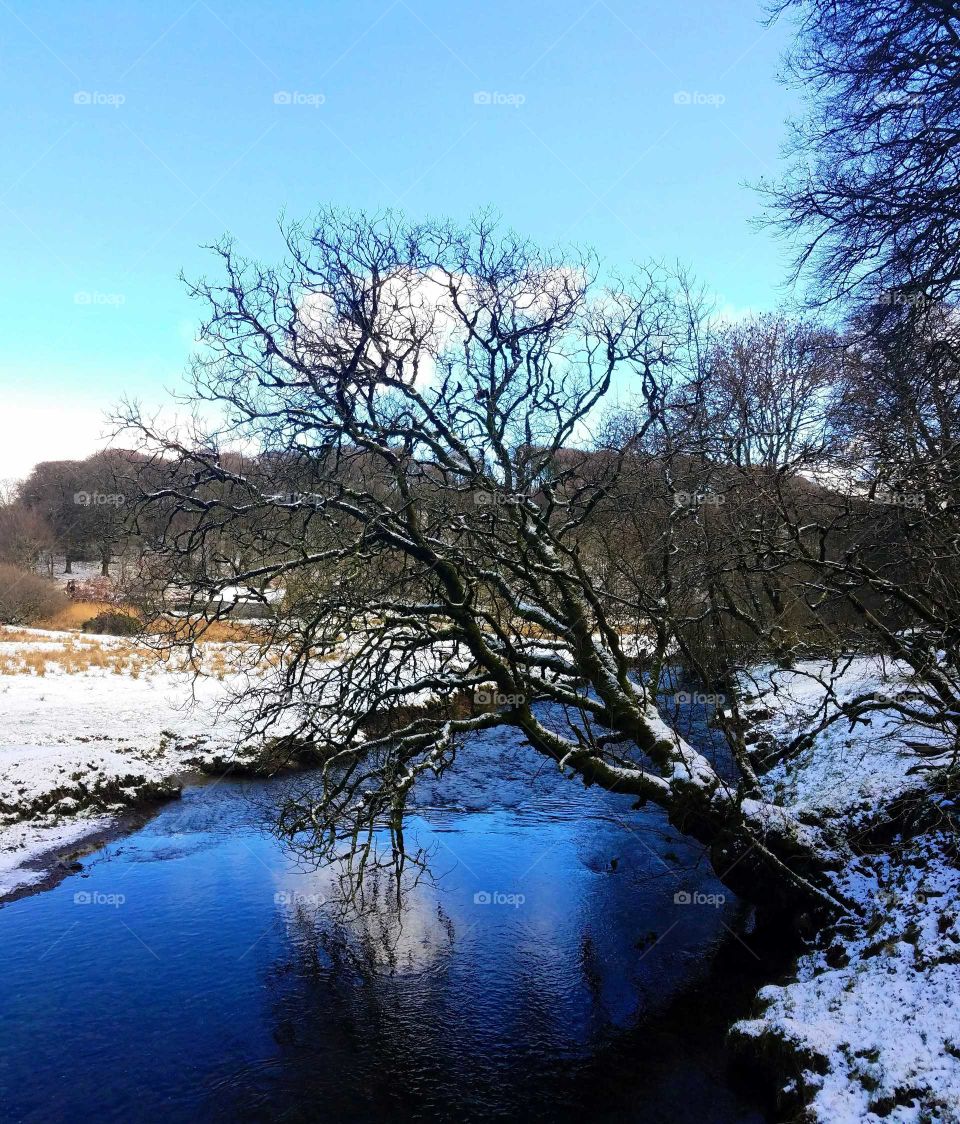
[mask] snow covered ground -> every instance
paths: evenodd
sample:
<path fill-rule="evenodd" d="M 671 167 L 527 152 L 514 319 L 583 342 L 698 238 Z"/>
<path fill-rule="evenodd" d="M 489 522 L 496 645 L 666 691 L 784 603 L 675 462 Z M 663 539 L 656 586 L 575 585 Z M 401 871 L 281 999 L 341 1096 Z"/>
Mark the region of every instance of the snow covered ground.
<path fill-rule="evenodd" d="M 831 1124 L 895 1121 L 899 1124 L 960 1121 L 960 874 L 954 829 L 932 831 L 910 842 L 893 861 L 888 854 L 862 860 L 846 874 L 842 885 L 866 912 L 863 922 L 826 934 L 816 949 L 799 959 L 796 982 L 763 988 L 758 997 L 766 1006 L 761 1017 L 738 1024 L 734 1032 L 745 1038 L 773 1039 L 787 1048 L 799 1070 L 784 1090 L 810 1103 L 812 1119 Z"/>
<path fill-rule="evenodd" d="M 44 871 L 23 866 L 46 852 L 72 844 L 109 826 L 118 814 L 147 799 L 173 795 L 179 791 L 179 778 L 200 754 L 228 754 L 237 732 L 218 710 L 228 695 L 229 679 L 207 678 L 194 685 L 190 676 L 134 654 L 128 642 L 108 637 L 82 637 L 69 633 L 0 629 L 0 656 L 5 673 L 0 674 L 0 897 L 43 877 Z"/>
<path fill-rule="evenodd" d="M 945 797 L 918 795 L 926 780 L 911 770 L 917 763 L 906 742 L 931 740 L 927 732 L 902 728 L 881 710 L 866 726 L 837 723 L 796 760 L 773 770 L 765 778 L 768 794 L 816 815 L 843 819 L 856 831 L 883 820 L 892 800 L 915 793 L 930 826 L 918 836 L 895 840 L 859 857 L 838 879 L 838 889 L 858 906 L 861 916 L 820 934 L 810 951 L 798 960 L 795 980 L 760 991 L 761 1014 L 734 1027 L 734 1035 L 755 1045 L 763 1040 L 796 1069 L 784 1092 L 808 1106 L 809 1119 L 829 1124 L 892 1121 L 899 1123 L 960 1122 L 960 869 L 954 804 Z M 769 715 L 758 724 L 764 732 L 786 742 L 797 732 L 801 715 L 810 713 L 822 697 L 825 665 L 810 662 L 788 672 L 763 669 L 757 677 L 762 692 L 774 675 L 781 689 L 775 701 L 769 692 L 755 710 Z M 891 693 L 904 680 L 885 678 L 879 662 L 856 658 L 843 673 L 837 690 L 841 698 L 872 691 Z"/>
<path fill-rule="evenodd" d="M 870 714 L 853 727 L 843 718 L 818 735 L 815 744 L 793 760 L 772 770 L 763 778 L 768 797 L 775 801 L 822 815 L 841 817 L 849 822 L 868 821 L 877 808 L 908 791 L 922 791 L 926 781 L 914 771 L 919 760 L 911 742 L 937 743 L 930 731 L 905 726 L 891 712 L 880 709 Z M 871 657 L 854 657 L 835 667 L 825 660 L 802 661 L 789 671 L 766 665 L 741 682 L 741 688 L 753 699 L 743 707 L 747 716 L 755 716 L 755 729 L 766 741 L 783 746 L 790 742 L 821 708 L 829 687 L 835 694 L 834 706 L 868 694 L 882 700 L 904 690 L 906 671 L 892 662 Z"/>

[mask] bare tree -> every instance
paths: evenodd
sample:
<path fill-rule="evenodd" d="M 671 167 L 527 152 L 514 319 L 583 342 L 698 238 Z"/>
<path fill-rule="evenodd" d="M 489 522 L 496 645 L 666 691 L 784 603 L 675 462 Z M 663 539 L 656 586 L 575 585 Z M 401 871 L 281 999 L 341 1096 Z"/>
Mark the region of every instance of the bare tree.
<path fill-rule="evenodd" d="M 879 710 L 900 718 L 899 726 L 921 756 L 939 766 L 955 758 L 960 740 L 960 680 L 957 662 L 957 622 L 960 611 L 957 558 L 958 524 L 957 426 L 960 422 L 955 315 L 948 310 L 916 316 L 912 307 L 880 304 L 847 337 L 764 318 L 721 333 L 708 354 L 703 372 L 685 393 L 694 401 L 685 430 L 694 434 L 715 477 L 721 473 L 724 503 L 713 513 L 714 536 L 703 547 L 708 607 L 701 621 L 701 650 L 710 639 L 710 666 L 742 667 L 765 652 L 784 663 L 817 653 L 835 660 L 822 671 L 823 699 L 819 720 L 800 730 L 785 754 L 810 744 L 819 731 L 837 722 L 858 723 Z M 852 653 L 868 653 L 897 661 L 899 688 L 840 699 L 836 687 Z M 692 645 L 687 660 L 698 658 Z"/>
<path fill-rule="evenodd" d="M 594 460 L 599 470 L 586 480 L 563 450 L 587 444 L 591 424 L 615 377 L 629 378 L 654 403 L 673 366 L 687 359 L 695 317 L 657 270 L 599 285 L 593 260 L 545 253 L 481 220 L 465 231 L 440 223 L 409 227 L 391 215 L 374 220 L 325 212 L 314 227 L 289 229 L 287 264 L 270 270 L 239 258 L 229 243 L 216 247 L 226 280 L 193 287 L 210 308 L 193 377 L 197 397 L 218 404 L 225 426 L 200 446 L 161 434 L 133 408 L 121 419 L 164 457 L 169 481 L 146 496 L 142 509 L 167 526 L 154 554 L 164 586 L 187 588 L 195 611 L 227 583 L 260 590 L 271 582 L 287 590 L 287 609 L 270 627 L 265 643 L 279 660 L 276 680 L 256 686 L 250 726 L 262 733 L 279 728 L 328 750 L 319 791 L 285 809 L 289 831 L 310 833 L 323 859 L 343 862 L 356 877 L 376 863 L 376 828 L 388 822 L 402 854 L 402 810 L 420 775 L 452 769 L 463 736 L 507 724 L 566 775 L 663 806 L 675 826 L 709 846 L 715 865 L 739 891 L 769 907 L 784 903 L 837 907 L 827 870 L 842 861 L 835 842 L 762 798 L 749 765 L 731 782 L 659 717 L 655 684 L 634 675 L 621 624 L 639 611 L 598 579 L 581 545 L 582 530 L 619 479 L 642 435 Z M 236 472 L 217 450 L 224 439 L 255 446 L 279 470 L 276 476 Z M 248 546 L 241 554 L 204 549 L 226 532 Z M 558 730 L 537 704 L 562 707 L 571 725 Z M 651 630 L 669 631 L 662 604 Z M 423 708 L 425 693 L 446 704 L 438 711 Z"/>
<path fill-rule="evenodd" d="M 34 522 L 48 527 L 56 545 L 64 553 L 66 574 L 72 573 L 72 562 L 99 557 L 102 575 L 108 576 L 114 549 L 123 542 L 127 527 L 126 501 L 128 492 L 133 494 L 138 467 L 132 454 L 119 448 L 97 452 L 84 460 L 40 462 L 17 488 L 18 507 L 33 516 Z"/>
<path fill-rule="evenodd" d="M 795 14 L 799 27 L 796 45 L 788 60 L 788 73 L 806 93 L 810 112 L 795 124 L 788 152 L 790 166 L 782 183 L 766 186 L 783 231 L 802 238 L 797 270 L 809 265 L 824 299 L 852 296 L 868 302 L 878 298 L 942 301 L 950 296 L 960 277 L 960 5 L 947 0 L 894 0 L 879 5 L 868 0 L 776 0 L 774 14 Z"/>
<path fill-rule="evenodd" d="M 899 0 L 882 4 L 820 0 L 777 0 L 773 15 L 794 14 L 799 22 L 796 45 L 788 60 L 788 74 L 805 89 L 809 113 L 794 125 L 787 176 L 777 185 L 765 185 L 778 227 L 801 244 L 795 270 L 813 278 L 815 302 L 836 304 L 848 317 L 843 399 L 834 418 L 845 442 L 832 462 L 833 488 L 810 520 L 788 516 L 785 502 L 776 504 L 810 599 L 820 614 L 853 615 L 846 636 L 908 666 L 914 683 L 897 699 L 857 699 L 824 711 L 823 722 L 858 718 L 895 703 L 907 727 L 923 726 L 940 734 L 934 746 L 918 744 L 918 750 L 937 759 L 944 746 L 956 753 L 960 719 L 960 684 L 956 672 L 958 592 L 956 581 L 957 533 L 957 369 L 956 288 L 960 273 L 960 7 L 954 2 Z"/>
<path fill-rule="evenodd" d="M 0 562 L 16 565 L 26 569 L 35 569 L 42 553 L 53 545 L 53 533 L 40 512 L 29 508 L 12 495 L 9 502 L 0 503 Z"/>

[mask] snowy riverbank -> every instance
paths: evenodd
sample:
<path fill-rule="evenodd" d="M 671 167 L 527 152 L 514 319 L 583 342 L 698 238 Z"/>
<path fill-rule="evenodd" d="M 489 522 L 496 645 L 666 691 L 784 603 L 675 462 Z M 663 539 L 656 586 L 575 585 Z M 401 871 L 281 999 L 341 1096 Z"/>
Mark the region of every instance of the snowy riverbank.
<path fill-rule="evenodd" d="M 162 661 L 154 651 L 127 639 L 79 633 L 0 627 L 0 899 L 46 880 L 51 869 L 88 839 L 109 832 L 121 816 L 156 801 L 178 796 L 185 775 L 261 772 L 311 762 L 311 757 L 273 752 L 265 736 L 244 744 L 239 697 L 253 676 L 260 683 L 269 670 L 251 663 L 250 653 L 235 643 L 204 643 L 197 654 L 206 672 L 198 679 L 173 657 Z M 314 692 L 315 700 L 330 697 L 322 719 L 334 733 L 343 717 L 335 673 L 325 687 Z M 434 657 L 423 656 L 404 671 L 414 683 L 431 669 Z M 407 700 L 410 705 L 428 705 L 435 696 L 425 688 L 411 691 Z M 271 739 L 291 731 L 279 721 L 270 727 Z M 351 686 L 360 700 L 367 694 L 361 680 Z M 332 661 L 324 669 L 336 672 Z"/>
<path fill-rule="evenodd" d="M 797 963 L 794 980 L 761 990 L 759 1017 L 738 1024 L 733 1034 L 753 1052 L 760 1049 L 774 1057 L 777 1071 L 791 1074 L 782 1087 L 787 1102 L 803 1105 L 808 1119 L 829 1124 L 897 1122 L 901 1124 L 960 1121 L 960 872 L 954 803 L 938 790 L 933 776 L 916 772 L 918 758 L 906 742 L 931 740 L 921 731 L 902 730 L 881 710 L 865 725 L 835 724 L 791 764 L 778 766 L 763 779 L 770 795 L 819 818 L 841 823 L 858 841 L 861 854 L 838 878 L 839 890 L 859 907 L 860 917 L 823 931 Z M 816 707 L 824 689 L 817 683 L 825 666 L 810 662 L 790 672 L 763 671 L 757 676 L 762 689 L 774 674 L 783 688 L 775 702 L 769 694 L 760 705 L 770 714 L 758 723 L 759 731 L 785 742 L 796 733 L 799 715 Z M 837 685 L 840 698 L 897 687 L 875 660 L 853 660 Z"/>
<path fill-rule="evenodd" d="M 120 639 L 54 632 L 0 629 L 0 893 L 0 897 L 42 880 L 56 856 L 109 829 L 117 817 L 147 802 L 177 796 L 182 776 L 208 757 L 230 754 L 237 731 L 219 711 L 228 696 L 229 677 L 210 677 L 195 683 L 187 672 L 172 670 Z"/>

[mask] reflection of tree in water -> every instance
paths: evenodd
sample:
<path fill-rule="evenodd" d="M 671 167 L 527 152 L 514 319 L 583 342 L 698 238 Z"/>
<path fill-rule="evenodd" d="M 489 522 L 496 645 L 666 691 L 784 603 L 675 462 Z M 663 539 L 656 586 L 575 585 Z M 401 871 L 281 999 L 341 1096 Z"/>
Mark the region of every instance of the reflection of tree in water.
<path fill-rule="evenodd" d="M 379 1121 L 395 1119 L 400 1105 L 444 1086 L 444 1042 L 451 1017 L 444 1004 L 444 970 L 453 948 L 454 926 L 428 885 L 404 894 L 399 909 L 394 885 L 374 887 L 378 874 L 369 882 L 366 909 L 347 918 L 339 910 L 309 903 L 310 894 L 322 893 L 324 878 L 336 882 L 331 872 L 313 872 L 282 915 L 289 939 L 285 957 L 272 965 L 266 983 L 271 998 L 273 1038 L 280 1055 L 268 1068 L 249 1075 L 253 1087 L 244 1088 L 244 1074 L 233 1086 L 239 1118 L 293 1121 Z"/>
<path fill-rule="evenodd" d="M 285 1122 L 328 1121 L 332 1124 L 449 1120 L 479 1121 L 518 1120 L 556 1124 L 588 1120 L 762 1124 L 757 1091 L 731 1077 L 722 1041 L 731 1020 L 747 1011 L 753 994 L 777 960 L 756 961 L 732 936 L 720 945 L 706 975 L 668 995 L 620 1032 L 609 1024 L 592 1024 L 580 1051 L 558 1039 L 556 995 L 545 994 L 532 971 L 524 973 L 503 1023 L 491 1025 L 483 991 L 485 977 L 497 964 L 476 964 L 478 979 L 464 988 L 454 962 L 453 924 L 436 904 L 401 920 L 384 916 L 378 924 L 332 921 L 322 911 L 299 905 L 285 916 L 291 940 L 286 956 L 271 967 L 267 979 L 276 1054 L 265 1067 L 229 1083 L 234 1098 L 227 1118 Z M 567 986 L 583 986 L 588 993 L 598 987 L 599 951 L 586 934 L 573 955 L 556 945 Z M 412 961 L 405 953 L 422 945 L 424 935 L 434 939 L 431 952 Z M 382 933 L 401 936 L 385 960 L 380 942 Z"/>
<path fill-rule="evenodd" d="M 398 805 L 389 816 L 380 817 L 342 837 L 311 818 L 308 810 L 315 781 L 307 779 L 288 783 L 284 800 L 270 808 L 267 820 L 275 839 L 305 867 L 329 872 L 328 899 L 344 920 L 356 917 L 382 918 L 388 914 L 387 900 L 392 898 L 392 908 L 400 918 L 404 912 L 404 898 L 417 890 L 421 883 L 430 879 L 429 865 L 434 851 L 410 840 L 405 824 L 405 807 Z"/>
<path fill-rule="evenodd" d="M 299 947 L 329 950 L 337 947 L 341 963 L 350 966 L 354 974 L 393 974 L 424 971 L 451 951 L 454 934 L 453 922 L 444 912 L 438 900 L 433 882 L 422 877 L 411 880 L 398 891 L 396 879 L 382 867 L 365 879 L 363 909 L 359 911 L 336 895 L 341 881 L 339 872 L 329 869 L 316 870 L 300 875 L 314 891 L 294 895 L 285 914 L 285 920 L 294 942 Z"/>
<path fill-rule="evenodd" d="M 559 1122 L 581 1119 L 645 1120 L 750 1121 L 750 1105 L 732 1104 L 724 1067 L 723 1034 L 732 1020 L 747 1010 L 750 973 L 760 964 L 717 924 L 715 914 L 685 914 L 670 939 L 650 949 L 677 916 L 671 904 L 678 865 L 696 886 L 695 847 L 685 847 L 656 815 L 645 822 L 642 841 L 585 792 L 576 805 L 566 803 L 529 822 L 514 847 L 539 853 L 554 822 L 579 825 L 564 841 L 572 866 L 540 871 L 553 888 L 529 911 L 473 914 L 472 887 L 436 874 L 439 885 L 415 870 L 400 895 L 388 864 L 373 864 L 361 907 L 340 898 L 340 872 L 312 862 L 309 847 L 297 853 L 301 871 L 278 870 L 274 887 L 287 895 L 277 914 L 289 940 L 266 980 L 274 1038 L 265 1063 L 247 1079 L 231 1077 L 238 1104 L 260 1106 L 246 1118 L 288 1121 L 523 1120 Z M 566 874 L 586 870 L 580 891 L 566 884 Z M 717 952 L 720 969 L 738 978 L 719 979 L 710 964 Z M 678 852 L 668 866 L 656 856 L 675 848 Z"/>

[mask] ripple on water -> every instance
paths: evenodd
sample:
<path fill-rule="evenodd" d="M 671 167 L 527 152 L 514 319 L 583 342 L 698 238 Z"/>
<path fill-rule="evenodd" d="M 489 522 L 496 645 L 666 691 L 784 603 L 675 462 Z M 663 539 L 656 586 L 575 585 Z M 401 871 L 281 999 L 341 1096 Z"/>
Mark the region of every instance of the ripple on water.
<path fill-rule="evenodd" d="M 325 903 L 334 891 L 330 874 L 305 868 L 263 828 L 263 812 L 305 778 L 212 783 L 189 789 L 136 834 L 107 846 L 55 889 L 0 908 L 0 1038 L 0 1119 L 33 1121 L 228 1120 L 273 1121 L 540 1120 L 757 1121 L 765 1118 L 751 1095 L 730 1076 L 722 1049 L 724 1027 L 745 1008 L 758 970 L 728 930 L 739 927 L 743 911 L 732 897 L 715 908 L 676 906 L 677 887 L 721 893 L 697 848 L 675 834 L 656 809 L 632 812 L 629 800 L 571 784 L 500 733 L 472 744 L 459 774 L 426 787 L 408 831 L 428 850 L 436 879 L 413 890 L 400 917 L 384 907 L 347 925 Z"/>

